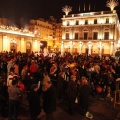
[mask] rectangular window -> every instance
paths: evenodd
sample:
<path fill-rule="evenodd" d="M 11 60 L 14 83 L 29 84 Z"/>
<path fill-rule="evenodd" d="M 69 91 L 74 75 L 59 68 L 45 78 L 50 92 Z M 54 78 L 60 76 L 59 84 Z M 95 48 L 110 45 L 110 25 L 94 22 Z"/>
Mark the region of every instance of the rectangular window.
<path fill-rule="evenodd" d="M 109 40 L 109 32 L 105 32 L 104 34 L 104 38 L 105 40 Z"/>
<path fill-rule="evenodd" d="M 88 24 L 88 20 L 85 20 L 85 24 Z"/>
<path fill-rule="evenodd" d="M 69 26 L 69 20 L 67 23 L 67 26 Z"/>
<path fill-rule="evenodd" d="M 109 23 L 109 18 L 106 18 L 106 23 Z"/>
<path fill-rule="evenodd" d="M 98 36 L 98 32 L 94 32 L 93 35 L 93 40 L 97 40 Z"/>
<path fill-rule="evenodd" d="M 97 24 L 97 19 L 94 19 L 94 24 Z"/>
<path fill-rule="evenodd" d="M 66 39 L 69 39 L 69 33 L 66 33 Z"/>
<path fill-rule="evenodd" d="M 88 32 L 84 32 L 84 40 L 87 40 L 88 38 Z"/>
<path fill-rule="evenodd" d="M 79 21 L 76 21 L 76 25 L 79 25 Z"/>
<path fill-rule="evenodd" d="M 78 33 L 75 33 L 75 40 L 78 40 Z"/>

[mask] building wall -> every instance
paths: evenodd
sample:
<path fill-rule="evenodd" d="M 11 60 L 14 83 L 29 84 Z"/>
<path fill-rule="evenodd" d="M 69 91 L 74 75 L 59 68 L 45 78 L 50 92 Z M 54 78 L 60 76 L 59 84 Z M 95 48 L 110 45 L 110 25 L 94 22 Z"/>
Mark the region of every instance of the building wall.
<path fill-rule="evenodd" d="M 115 51 L 115 48 L 118 42 L 119 36 L 119 20 L 116 11 L 104 11 L 100 12 L 96 12 L 84 13 L 68 15 L 64 15 L 62 19 L 62 39 L 65 48 L 72 48 L 72 50 L 70 51 L 72 54 L 76 52 L 81 54 L 85 54 L 86 53 L 86 49 L 88 49 L 88 53 L 86 54 L 96 54 L 103 55 L 101 54 L 109 55 L 113 55 L 113 48 Z M 79 44 L 80 42 L 80 45 L 75 48 L 74 45 L 75 44 Z"/>

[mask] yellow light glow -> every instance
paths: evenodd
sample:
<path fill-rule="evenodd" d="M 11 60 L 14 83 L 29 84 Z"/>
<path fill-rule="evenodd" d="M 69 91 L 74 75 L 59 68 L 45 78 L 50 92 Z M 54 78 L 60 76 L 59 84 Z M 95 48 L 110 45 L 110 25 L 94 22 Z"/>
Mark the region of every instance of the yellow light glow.
<path fill-rule="evenodd" d="M 9 51 L 10 47 L 10 43 L 6 35 L 5 37 L 4 35 L 3 40 L 3 51 Z"/>
<path fill-rule="evenodd" d="M 94 21 L 92 19 L 88 21 L 90 25 L 91 24 L 94 24 Z"/>
<path fill-rule="evenodd" d="M 67 21 L 63 21 L 63 25 L 66 26 L 67 26 Z"/>
<path fill-rule="evenodd" d="M 70 39 L 73 39 L 72 32 L 70 35 Z"/>
<path fill-rule="evenodd" d="M 80 20 L 79 24 L 82 25 L 84 24 L 84 21 L 82 20 Z"/>
<path fill-rule="evenodd" d="M 34 37 L 34 34 L 33 33 L 28 31 L 29 30 L 21 30 L 17 28 L 5 26 L 0 26 L 0 32 L 13 34 L 26 36 L 33 37 Z"/>
<path fill-rule="evenodd" d="M 113 19 L 111 17 L 109 20 L 109 23 L 113 23 Z"/>
<path fill-rule="evenodd" d="M 74 25 L 75 23 L 72 19 L 70 22 L 70 25 Z"/>

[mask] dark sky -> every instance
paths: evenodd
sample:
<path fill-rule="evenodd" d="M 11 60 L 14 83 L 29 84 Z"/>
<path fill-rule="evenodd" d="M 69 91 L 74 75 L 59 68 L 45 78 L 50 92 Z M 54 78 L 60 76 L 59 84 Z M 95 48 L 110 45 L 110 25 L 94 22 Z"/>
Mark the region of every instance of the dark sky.
<path fill-rule="evenodd" d="M 31 19 L 31 18 L 35 19 L 40 18 L 44 18 L 46 19 L 50 17 L 48 16 L 54 16 L 59 19 L 64 15 L 64 12 L 62 12 L 62 7 L 65 7 L 63 6 L 68 5 L 72 7 L 72 12 L 70 13 L 76 14 L 82 12 L 84 12 L 83 10 L 84 2 L 86 5 L 86 13 L 87 11 L 89 2 L 91 5 L 91 10 L 92 12 L 96 11 L 100 11 L 111 10 L 107 7 L 106 6 L 106 1 L 109 1 L 107 0 L 0 0 L 0 17 L 6 17 L 13 20 L 21 18 L 27 19 Z M 115 8 L 116 10 L 120 11 L 120 6 L 119 6 Z M 81 7 L 81 11 L 79 12 L 79 3 Z"/>

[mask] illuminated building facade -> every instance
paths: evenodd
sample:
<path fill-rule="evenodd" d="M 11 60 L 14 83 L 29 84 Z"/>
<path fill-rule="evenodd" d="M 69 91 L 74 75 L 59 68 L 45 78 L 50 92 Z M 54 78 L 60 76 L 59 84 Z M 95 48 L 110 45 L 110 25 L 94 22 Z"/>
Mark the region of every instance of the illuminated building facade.
<path fill-rule="evenodd" d="M 61 44 L 62 32 L 61 25 L 63 24 L 59 23 L 56 23 L 55 34 L 55 39 L 56 37 L 55 42 L 54 50 L 57 52 L 61 50 Z"/>
<path fill-rule="evenodd" d="M 119 36 L 119 21 L 118 16 L 115 10 L 111 11 L 92 12 L 84 13 L 67 15 L 63 15 L 62 22 L 62 34 L 61 49 L 61 53 L 69 52 L 72 54 L 76 53 L 80 54 L 97 55 L 114 55 L 117 48 Z"/>
<path fill-rule="evenodd" d="M 39 52 L 40 50 L 40 46 L 39 42 L 40 44 L 38 37 L 34 34 L 33 33 L 28 31 L 28 30 L 23 29 L 19 29 L 15 27 L 10 27 L 2 25 L 0 27 L 0 51 L 6 51 L 17 52 L 19 51 L 23 53 L 27 52 L 30 53 L 33 51 L 34 52 Z"/>
<path fill-rule="evenodd" d="M 45 20 L 41 18 L 37 20 L 32 19 L 30 20 L 29 25 L 26 26 L 26 28 L 30 31 L 35 33 L 39 38 L 41 42 L 41 47 L 45 47 L 49 49 L 53 46 L 53 28 L 52 24 L 51 24 L 47 21 L 45 21 Z"/>
<path fill-rule="evenodd" d="M 48 21 L 46 21 L 42 18 L 35 20 L 31 19 L 29 23 L 30 24 L 25 27 L 30 31 L 33 32 L 37 35 L 41 42 L 41 47 L 42 49 L 45 48 L 50 52 L 56 51 L 54 52 L 56 52 L 60 51 L 61 47 L 59 46 L 61 46 L 60 41 L 61 43 L 61 35 L 62 37 L 61 32 L 62 34 L 61 29 L 61 23 L 57 23 L 55 18 L 52 16 L 50 16 L 50 20 Z"/>
<path fill-rule="evenodd" d="M 0 51 L 8 51 L 16 52 L 20 51 L 24 53 L 27 52 L 27 53 L 36 52 L 44 52 L 44 49 L 49 52 L 53 51 L 57 52 L 60 51 L 61 47 L 60 48 L 61 36 L 61 23 L 56 23 L 56 21 L 52 21 L 51 23 L 42 19 L 36 20 L 31 19 L 29 25 L 26 25 L 25 29 L 19 29 L 16 27 L 10 26 L 9 21 L 8 19 L 4 18 L 0 18 Z"/>

